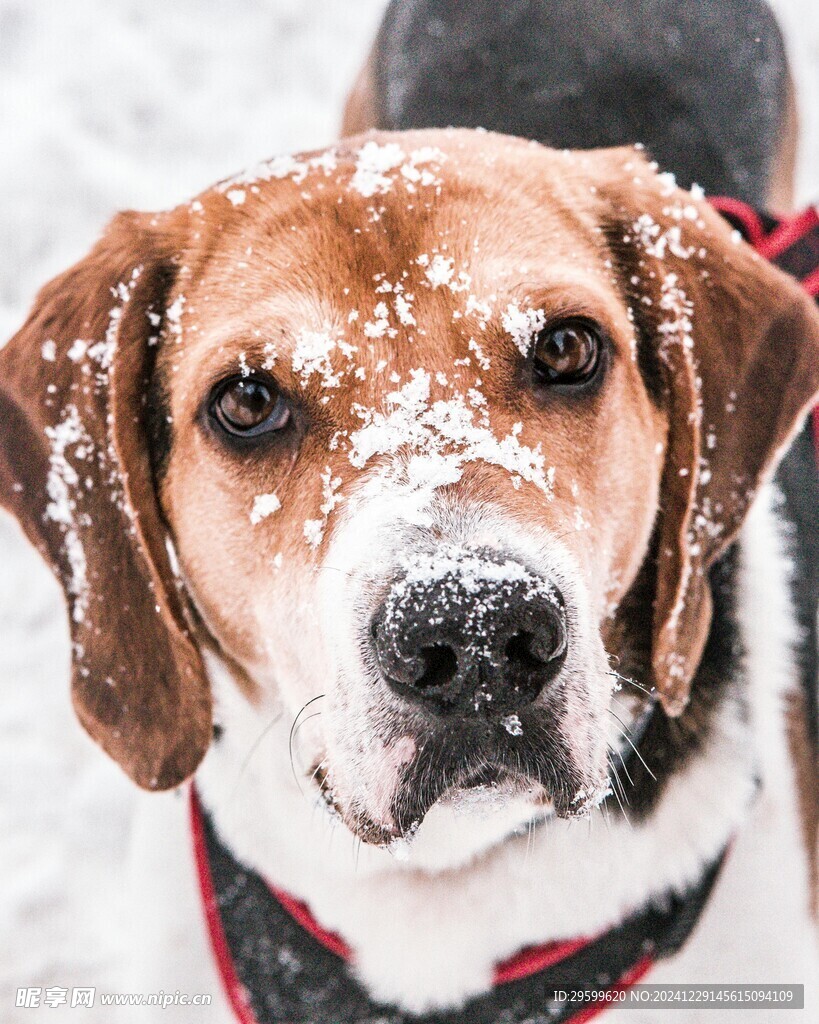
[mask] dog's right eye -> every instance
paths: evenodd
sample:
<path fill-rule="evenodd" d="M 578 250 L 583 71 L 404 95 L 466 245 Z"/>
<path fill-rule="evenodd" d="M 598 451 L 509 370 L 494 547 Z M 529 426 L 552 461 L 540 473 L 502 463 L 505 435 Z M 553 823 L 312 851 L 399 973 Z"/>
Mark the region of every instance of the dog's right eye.
<path fill-rule="evenodd" d="M 232 377 L 219 383 L 214 390 L 211 405 L 211 415 L 222 429 L 233 436 L 252 437 L 282 429 L 288 424 L 291 414 L 289 405 L 271 377 L 258 375 Z"/>

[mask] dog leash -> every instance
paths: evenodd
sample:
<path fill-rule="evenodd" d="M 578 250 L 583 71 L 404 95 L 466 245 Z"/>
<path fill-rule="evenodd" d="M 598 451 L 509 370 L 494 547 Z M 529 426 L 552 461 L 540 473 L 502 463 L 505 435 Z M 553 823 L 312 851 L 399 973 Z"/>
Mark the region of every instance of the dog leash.
<path fill-rule="evenodd" d="M 341 936 L 323 929 L 303 903 L 266 883 L 258 874 L 240 864 L 225 846 L 191 786 L 190 813 L 198 880 L 212 951 L 227 996 L 238 1024 L 498 1024 L 585 1024 L 612 1004 L 588 995 L 605 991 L 610 1001 L 638 982 L 656 962 L 677 952 L 693 930 L 707 902 L 727 852 L 723 851 L 683 896 L 669 891 L 602 934 L 528 948 L 496 966 L 492 990 L 467 1001 L 461 1009 L 418 1016 L 373 1001 L 351 970 L 352 952 Z"/>
<path fill-rule="evenodd" d="M 819 206 L 811 206 L 793 216 L 779 217 L 759 211 L 745 203 L 729 197 L 710 197 L 709 202 L 743 237 L 760 255 L 798 280 L 807 293 L 819 303 Z M 819 404 L 812 411 L 812 428 L 815 456 L 819 468 Z"/>

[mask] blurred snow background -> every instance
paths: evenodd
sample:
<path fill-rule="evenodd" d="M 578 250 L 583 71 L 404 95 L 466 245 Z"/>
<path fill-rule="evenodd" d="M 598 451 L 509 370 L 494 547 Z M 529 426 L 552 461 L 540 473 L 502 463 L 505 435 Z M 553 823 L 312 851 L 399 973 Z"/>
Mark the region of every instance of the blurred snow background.
<path fill-rule="evenodd" d="M 384 0 L 0 0 L 0 344 L 18 327 L 40 284 L 85 253 L 112 213 L 121 207 L 160 208 L 171 206 L 227 174 L 273 153 L 324 145 L 336 136 L 343 98 L 375 30 Z M 86 738 L 74 720 L 69 701 L 67 627 L 57 586 L 9 518 L 0 513 L 0 1020 L 13 1024 L 47 1018 L 51 1010 L 13 1009 L 17 986 L 106 985 L 118 952 L 110 940 L 128 840 L 132 789 L 119 772 Z M 814 0 L 777 0 L 796 72 L 803 126 L 798 192 L 799 201 L 819 200 L 819 4 Z"/>

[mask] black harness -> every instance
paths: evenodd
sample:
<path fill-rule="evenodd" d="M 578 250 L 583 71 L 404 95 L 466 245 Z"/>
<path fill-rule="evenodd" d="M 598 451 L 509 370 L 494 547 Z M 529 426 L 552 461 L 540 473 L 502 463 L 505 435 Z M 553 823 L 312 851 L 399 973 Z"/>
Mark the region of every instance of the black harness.
<path fill-rule="evenodd" d="M 242 866 L 226 848 L 192 790 L 191 811 L 198 875 L 213 951 L 236 1018 L 242 1024 L 558 1024 L 587 1021 L 609 1004 L 590 1001 L 580 993 L 607 990 L 612 994 L 636 983 L 657 960 L 676 954 L 694 928 L 706 904 L 726 855 L 724 851 L 693 886 L 682 895 L 667 893 L 599 936 L 531 948 L 497 967 L 494 988 L 453 1011 L 415 1016 L 373 1001 L 351 971 L 348 948 L 338 936 L 324 931 L 305 907 L 286 894 L 273 890 L 258 874 Z"/>

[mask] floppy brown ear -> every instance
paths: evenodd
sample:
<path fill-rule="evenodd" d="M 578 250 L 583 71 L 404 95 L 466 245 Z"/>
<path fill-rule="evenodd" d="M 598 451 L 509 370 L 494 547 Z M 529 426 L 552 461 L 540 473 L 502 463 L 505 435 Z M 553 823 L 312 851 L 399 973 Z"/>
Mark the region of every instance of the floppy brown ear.
<path fill-rule="evenodd" d="M 793 280 L 760 258 L 703 200 L 676 188 L 666 176 L 658 176 L 639 153 L 626 149 L 605 151 L 590 157 L 599 176 L 607 236 L 639 330 L 642 360 L 648 376 L 658 373 L 657 400 L 667 411 L 668 429 L 658 525 L 658 565 L 653 627 L 652 664 L 655 683 L 668 714 L 682 712 L 708 635 L 712 610 L 707 571 L 736 535 L 761 483 L 770 475 L 819 391 L 819 315 L 814 304 Z"/>
<path fill-rule="evenodd" d="M 144 427 L 146 391 L 163 308 L 163 298 L 174 273 L 174 256 L 179 238 L 174 213 L 153 217 L 128 213 L 117 217 L 89 256 L 43 288 L 25 325 L 0 352 L 0 502 L 15 515 L 62 582 L 69 608 L 72 645 L 72 699 L 79 718 L 90 735 L 144 788 L 163 789 L 177 785 L 192 773 L 205 753 L 211 736 L 211 700 L 199 652 L 191 639 L 166 549 L 166 531 L 156 502 Z"/>

